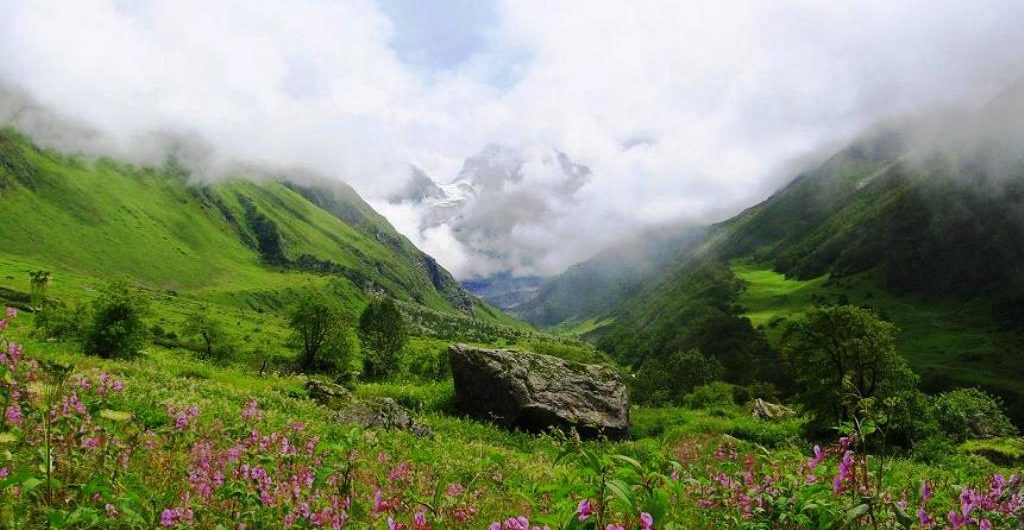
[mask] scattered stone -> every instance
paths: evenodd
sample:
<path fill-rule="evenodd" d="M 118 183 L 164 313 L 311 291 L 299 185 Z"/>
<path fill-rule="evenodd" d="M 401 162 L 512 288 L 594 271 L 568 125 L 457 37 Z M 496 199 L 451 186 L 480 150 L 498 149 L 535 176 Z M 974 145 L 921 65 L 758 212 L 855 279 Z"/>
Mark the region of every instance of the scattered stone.
<path fill-rule="evenodd" d="M 753 417 L 766 421 L 774 422 L 793 417 L 796 414 L 794 410 L 784 405 L 771 403 L 758 397 L 753 403 Z"/>
<path fill-rule="evenodd" d="M 629 423 L 629 404 L 627 390 L 619 375 L 607 366 L 581 364 L 546 355 L 505 349 L 486 349 L 458 344 L 450 346 L 449 353 L 455 387 L 457 406 L 468 415 L 509 428 L 517 428 L 532 432 L 541 432 L 553 427 L 561 429 L 575 428 L 581 436 L 619 438 L 627 436 Z"/>
<path fill-rule="evenodd" d="M 341 385 L 311 378 L 306 381 L 306 389 L 310 398 L 326 406 L 333 408 L 343 405 L 351 400 L 351 393 Z"/>
<path fill-rule="evenodd" d="M 339 422 L 357 425 L 367 428 L 380 428 L 388 430 L 401 430 L 408 431 L 419 437 L 432 437 L 433 433 L 429 428 L 415 421 L 409 411 L 390 398 L 382 398 L 374 400 L 356 400 L 337 410 L 337 418 Z"/>

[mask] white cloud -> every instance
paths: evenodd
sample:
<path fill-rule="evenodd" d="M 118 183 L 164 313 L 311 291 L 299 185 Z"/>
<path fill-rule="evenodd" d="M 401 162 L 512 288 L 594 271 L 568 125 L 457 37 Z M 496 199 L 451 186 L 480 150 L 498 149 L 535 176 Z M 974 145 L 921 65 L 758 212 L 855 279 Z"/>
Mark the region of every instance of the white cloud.
<path fill-rule="evenodd" d="M 250 161 L 277 166 L 305 166 L 348 181 L 372 200 L 400 185 L 412 161 L 436 178 L 453 177 L 463 159 L 490 142 L 530 149 L 556 147 L 594 171 L 575 204 L 560 205 L 555 215 L 516 225 L 506 241 L 514 260 L 496 263 L 467 249 L 442 228 L 421 235 L 397 212 L 384 213 L 457 274 L 470 275 L 505 268 L 521 273 L 552 273 L 590 254 L 631 227 L 678 218 L 712 220 L 766 196 L 795 159 L 825 143 L 840 141 L 880 118 L 947 101 L 978 101 L 1021 73 L 1024 62 L 1024 3 L 996 0 L 969 2 L 942 0 L 819 2 L 810 0 L 673 2 L 654 0 L 566 2 L 507 0 L 496 4 L 495 27 L 477 28 L 481 49 L 462 62 L 424 73 L 423 64 L 407 65 L 393 47 L 397 27 L 371 0 L 219 1 L 42 0 L 0 3 L 0 79 L 23 87 L 44 104 L 103 130 L 130 150 L 134 139 L 153 130 L 194 133 L 212 143 L 221 159 Z M 523 186 L 544 186 L 544 173 L 528 171 Z"/>

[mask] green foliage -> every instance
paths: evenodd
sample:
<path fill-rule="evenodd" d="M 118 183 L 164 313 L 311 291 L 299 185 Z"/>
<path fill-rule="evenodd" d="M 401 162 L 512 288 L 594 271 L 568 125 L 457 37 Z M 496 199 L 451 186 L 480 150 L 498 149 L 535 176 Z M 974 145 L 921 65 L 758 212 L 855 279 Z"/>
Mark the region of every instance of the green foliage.
<path fill-rule="evenodd" d="M 93 304 L 91 316 L 83 330 L 83 350 L 88 354 L 106 358 L 132 358 L 138 355 L 145 344 L 148 334 L 143 318 L 147 315 L 150 307 L 149 301 L 135 289 L 124 283 L 114 283 L 107 286 Z"/>
<path fill-rule="evenodd" d="M 962 388 L 945 392 L 935 397 L 933 405 L 935 418 L 943 434 L 950 440 L 956 443 L 964 442 L 969 439 L 1016 435 L 1016 429 L 1007 417 L 1001 400 L 981 390 L 973 388 Z"/>
<path fill-rule="evenodd" d="M 40 308 L 44 306 L 46 301 L 47 291 L 52 275 L 49 271 L 41 270 L 29 271 L 31 289 L 30 294 L 30 302 L 33 307 Z"/>
<path fill-rule="evenodd" d="M 212 360 L 222 361 L 231 356 L 235 346 L 230 335 L 222 323 L 211 315 L 207 307 L 201 310 L 190 314 L 183 323 L 181 332 L 182 336 L 193 339 L 191 346 L 193 350 L 199 352 L 202 358 Z"/>
<path fill-rule="evenodd" d="M 791 323 L 784 333 L 782 340 L 783 352 L 795 379 L 801 386 L 800 399 L 806 410 L 810 412 L 818 428 L 824 428 L 851 419 L 853 412 L 848 398 L 852 395 L 859 399 L 876 398 L 883 401 L 913 389 L 918 379 L 895 350 L 895 326 L 881 320 L 871 312 L 854 306 L 831 306 L 812 309 L 803 320 Z"/>
<path fill-rule="evenodd" d="M 598 342 L 598 347 L 607 352 L 617 361 L 638 366 L 648 359 L 662 362 L 676 352 L 697 349 L 707 357 L 717 359 L 724 368 L 724 380 L 737 384 L 747 384 L 757 381 L 769 381 L 781 386 L 785 383 L 784 373 L 778 370 L 778 357 L 761 332 L 754 329 L 749 320 L 741 315 L 743 309 L 735 304 L 744 286 L 722 262 L 710 260 L 696 260 L 673 272 L 671 280 L 652 286 L 646 297 L 636 297 Z"/>
<path fill-rule="evenodd" d="M 406 324 L 399 310 L 391 299 L 382 297 L 371 301 L 361 315 L 359 321 L 358 331 L 363 349 L 363 369 L 368 380 L 384 380 L 394 375 L 399 368 L 399 353 L 407 342 Z"/>
<path fill-rule="evenodd" d="M 339 307 L 321 295 L 310 295 L 298 303 L 292 310 L 289 317 L 289 322 L 300 351 L 300 366 L 305 370 L 311 371 L 324 370 L 346 370 L 351 363 L 354 345 L 351 339 L 350 328 Z"/>
<path fill-rule="evenodd" d="M 735 398 L 736 386 L 719 381 L 711 383 L 697 386 L 690 392 L 684 396 L 682 401 L 687 407 L 694 408 L 706 408 L 728 406 L 736 404 Z"/>
<path fill-rule="evenodd" d="M 35 334 L 44 339 L 55 339 L 76 341 L 80 339 L 83 327 L 88 317 L 87 307 L 82 304 L 68 305 L 61 301 L 55 300 L 47 300 L 34 314 Z"/>
<path fill-rule="evenodd" d="M 705 357 L 698 349 L 674 352 L 665 359 L 648 359 L 639 369 L 633 382 L 631 396 L 637 403 L 657 404 L 679 403 L 682 397 L 696 387 L 710 383 L 721 378 L 724 374 L 724 369 L 718 359 Z"/>

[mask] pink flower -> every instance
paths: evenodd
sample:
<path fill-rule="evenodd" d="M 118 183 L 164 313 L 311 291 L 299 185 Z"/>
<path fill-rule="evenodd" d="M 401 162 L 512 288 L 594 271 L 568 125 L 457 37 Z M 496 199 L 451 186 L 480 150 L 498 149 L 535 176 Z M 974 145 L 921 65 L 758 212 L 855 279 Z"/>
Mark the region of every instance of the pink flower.
<path fill-rule="evenodd" d="M 95 437 L 85 438 L 81 443 L 81 448 L 86 449 L 93 449 L 99 446 L 100 442 L 99 438 Z"/>
<path fill-rule="evenodd" d="M 644 530 L 651 530 L 653 526 L 654 520 L 652 514 L 645 512 L 640 513 L 641 528 Z"/>
<path fill-rule="evenodd" d="M 495 521 L 491 523 L 488 530 L 502 530 L 501 525 L 500 523 Z"/>
<path fill-rule="evenodd" d="M 979 530 L 992 530 L 993 527 L 991 522 L 987 519 L 982 519 L 979 523 Z"/>
<path fill-rule="evenodd" d="M 8 406 L 5 412 L 5 420 L 10 424 L 14 426 L 19 426 L 23 423 L 23 419 L 20 406 L 17 404 L 13 404 Z"/>
<path fill-rule="evenodd" d="M 191 405 L 183 410 L 178 412 L 175 417 L 175 429 L 181 431 L 187 429 L 190 425 L 191 421 L 200 415 L 200 409 L 195 405 Z"/>
<path fill-rule="evenodd" d="M 933 494 L 930 483 L 926 481 L 924 481 L 921 486 L 920 491 L 921 503 L 927 503 L 931 499 Z"/>
<path fill-rule="evenodd" d="M 920 525 L 927 527 L 932 525 L 933 519 L 929 516 L 927 512 L 924 508 L 920 508 L 917 512 L 918 517 Z"/>
<path fill-rule="evenodd" d="M 625 527 L 620 524 L 612 523 L 607 525 L 606 524 L 605 530 L 625 530 Z"/>
<path fill-rule="evenodd" d="M 248 421 L 260 418 L 261 414 L 258 407 L 258 400 L 254 398 L 250 398 L 246 403 L 242 411 L 242 418 L 244 421 Z"/>
<path fill-rule="evenodd" d="M 590 499 L 583 499 L 578 505 L 578 518 L 581 522 L 588 519 L 592 513 L 593 508 Z"/>
<path fill-rule="evenodd" d="M 8 319 L 12 319 L 17 317 L 17 309 L 13 307 L 6 307 L 5 314 Z"/>
<path fill-rule="evenodd" d="M 421 508 L 414 516 L 414 526 L 415 530 L 426 530 L 430 528 L 429 524 L 428 524 L 424 510 Z"/>
<path fill-rule="evenodd" d="M 823 451 L 819 445 L 815 445 L 813 449 L 813 457 L 808 459 L 807 464 L 809 470 L 813 471 L 818 464 L 824 459 L 825 455 Z"/>
<path fill-rule="evenodd" d="M 405 530 L 408 526 L 402 523 L 398 523 L 390 516 L 387 521 L 388 527 L 389 530 Z"/>
<path fill-rule="evenodd" d="M 119 513 L 115 506 L 109 503 L 105 503 L 105 511 L 108 518 L 116 518 L 119 514 Z"/>
<path fill-rule="evenodd" d="M 506 530 L 529 530 L 529 522 L 527 518 L 523 516 L 518 516 L 520 517 L 510 518 L 506 521 L 504 526 Z"/>

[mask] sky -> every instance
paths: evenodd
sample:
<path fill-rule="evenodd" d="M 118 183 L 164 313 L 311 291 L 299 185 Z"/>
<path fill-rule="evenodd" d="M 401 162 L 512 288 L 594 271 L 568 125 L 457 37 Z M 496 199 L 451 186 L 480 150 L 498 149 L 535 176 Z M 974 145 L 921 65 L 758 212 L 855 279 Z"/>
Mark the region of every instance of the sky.
<path fill-rule="evenodd" d="M 944 104 L 978 105 L 1024 73 L 1024 2 L 1005 0 L 722 1 L 329 0 L 0 0 L 0 83 L 18 88 L 39 104 L 94 131 L 88 142 L 59 137 L 60 146 L 142 159 L 159 156 L 153 138 L 193 138 L 205 146 L 195 172 L 202 178 L 220 178 L 242 163 L 277 168 L 304 168 L 350 183 L 404 233 L 462 279 L 507 271 L 520 275 L 552 275 L 639 228 L 668 222 L 720 220 L 767 196 L 804 164 L 877 122 Z M 513 247 L 496 259 L 485 260 L 444 225 L 421 231 L 423 210 L 389 205 L 384 198 L 405 183 L 412 163 L 442 184 L 456 177 L 465 159 L 494 143 L 525 152 L 527 177 L 498 205 L 515 210 L 518 197 L 548 197 L 537 216 L 527 210 L 495 245 Z M 567 201 L 547 192 L 552 149 L 591 169 L 590 179 Z M 58 142 L 41 126 L 36 140 Z"/>

